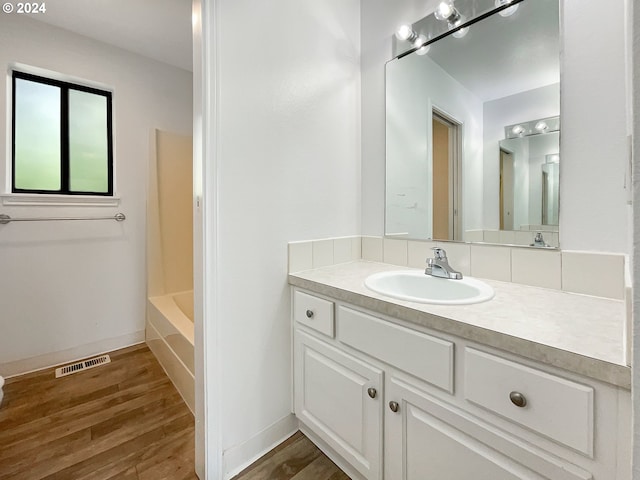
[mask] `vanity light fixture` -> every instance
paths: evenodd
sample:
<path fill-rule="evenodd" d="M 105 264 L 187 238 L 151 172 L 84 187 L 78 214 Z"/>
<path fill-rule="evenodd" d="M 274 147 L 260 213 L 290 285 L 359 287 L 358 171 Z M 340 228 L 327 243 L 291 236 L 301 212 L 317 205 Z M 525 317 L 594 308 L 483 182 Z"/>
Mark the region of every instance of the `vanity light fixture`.
<path fill-rule="evenodd" d="M 434 13 L 435 18 L 442 21 L 446 21 L 451 24 L 455 23 L 459 20 L 461 16 L 459 12 L 455 7 L 452 0 L 441 1 Z"/>
<path fill-rule="evenodd" d="M 453 0 L 441 1 L 434 13 L 435 18 L 441 21 L 447 21 L 449 30 L 456 28 L 463 24 L 466 20 L 454 6 Z M 463 38 L 468 32 L 470 27 L 464 27 L 451 34 L 456 38 Z"/>
<path fill-rule="evenodd" d="M 519 6 L 520 5 L 514 5 L 510 7 L 505 9 L 498 12 L 500 16 L 507 17 L 513 15 L 517 10 Z M 508 4 L 512 3 L 512 0 L 495 0 L 495 7 L 498 8 Z"/>
<path fill-rule="evenodd" d="M 428 39 L 425 35 L 417 34 L 410 25 L 405 24 L 400 27 L 396 32 L 396 38 L 399 40 L 408 42 L 412 43 L 418 55 L 425 55 L 430 49 L 430 45 L 424 46 Z"/>
<path fill-rule="evenodd" d="M 414 31 L 410 25 L 405 24 L 399 27 L 395 34 L 397 39 L 402 41 L 413 42 L 419 39 L 418 34 Z"/>
<path fill-rule="evenodd" d="M 545 163 L 549 164 L 551 163 L 555 163 L 555 164 L 559 163 L 560 159 L 560 158 L 559 154 L 551 154 L 545 156 Z"/>

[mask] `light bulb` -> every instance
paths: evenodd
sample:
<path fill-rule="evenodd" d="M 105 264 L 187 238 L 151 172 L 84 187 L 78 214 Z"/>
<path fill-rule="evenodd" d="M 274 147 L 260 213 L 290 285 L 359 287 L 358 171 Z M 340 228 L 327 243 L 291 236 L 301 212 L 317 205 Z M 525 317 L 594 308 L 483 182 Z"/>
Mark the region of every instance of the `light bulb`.
<path fill-rule="evenodd" d="M 559 163 L 559 155 L 551 155 L 550 158 L 549 158 L 552 163 Z"/>
<path fill-rule="evenodd" d="M 418 35 L 416 39 L 413 44 L 415 48 L 420 48 L 427 40 L 426 36 L 422 35 Z"/>
<path fill-rule="evenodd" d="M 513 15 L 517 10 L 519 6 L 520 5 L 514 5 L 499 12 L 499 15 L 506 17 Z M 500 7 L 504 5 L 510 4 L 513 0 L 495 0 L 495 6 L 496 8 Z"/>
<path fill-rule="evenodd" d="M 465 27 L 453 33 L 452 36 L 456 38 L 462 38 L 467 35 L 468 31 L 469 31 L 469 27 Z"/>
<path fill-rule="evenodd" d="M 456 11 L 451 0 L 447 1 L 442 1 L 435 10 L 434 15 L 438 20 L 446 20 Z"/>
<path fill-rule="evenodd" d="M 514 135 L 520 136 L 525 132 L 525 128 L 520 125 L 517 125 L 513 127 L 511 131 Z"/>
<path fill-rule="evenodd" d="M 459 15 L 455 22 L 450 22 L 449 24 L 449 28 L 450 30 L 459 26 L 463 24 L 466 20 L 465 16 Z M 457 31 L 452 34 L 455 38 L 462 38 L 467 35 L 468 31 L 469 31 L 469 27 L 465 27 Z"/>
<path fill-rule="evenodd" d="M 546 122 L 542 121 L 540 121 L 536 123 L 535 128 L 538 132 L 542 132 L 541 133 L 545 131 L 549 128 Z"/>
<path fill-rule="evenodd" d="M 418 38 L 413 45 L 413 46 L 417 48 L 416 53 L 421 56 L 427 54 L 431 49 L 431 45 L 424 45 L 424 42 L 426 42 L 428 38 L 423 35 L 419 35 Z"/>
<path fill-rule="evenodd" d="M 405 25 L 400 26 L 396 32 L 396 36 L 399 40 L 404 41 L 410 40 L 416 36 L 416 35 L 411 26 L 405 24 Z"/>

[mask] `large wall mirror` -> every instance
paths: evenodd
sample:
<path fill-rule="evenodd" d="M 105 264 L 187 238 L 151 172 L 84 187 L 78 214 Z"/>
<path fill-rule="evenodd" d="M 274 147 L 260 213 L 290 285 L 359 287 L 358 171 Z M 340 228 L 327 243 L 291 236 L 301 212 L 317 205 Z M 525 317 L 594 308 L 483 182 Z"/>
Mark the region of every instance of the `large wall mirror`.
<path fill-rule="evenodd" d="M 540 247 L 558 247 L 560 142 L 559 0 L 523 0 L 509 10 L 498 11 L 463 29 L 389 61 L 386 66 L 386 199 L 385 232 L 389 237 L 530 245 Z M 438 35 L 421 26 L 419 45 Z M 425 25 L 440 25 L 432 14 Z M 461 0 L 448 4 L 457 7 Z"/>

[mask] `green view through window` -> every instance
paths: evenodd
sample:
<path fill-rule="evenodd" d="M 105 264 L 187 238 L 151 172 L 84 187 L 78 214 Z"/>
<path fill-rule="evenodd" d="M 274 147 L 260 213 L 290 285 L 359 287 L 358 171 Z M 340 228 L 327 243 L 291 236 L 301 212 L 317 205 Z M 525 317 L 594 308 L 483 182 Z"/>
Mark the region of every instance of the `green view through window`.
<path fill-rule="evenodd" d="M 113 195 L 112 104 L 111 92 L 15 71 L 13 75 L 13 136 L 12 193 L 78 194 L 89 195 Z"/>

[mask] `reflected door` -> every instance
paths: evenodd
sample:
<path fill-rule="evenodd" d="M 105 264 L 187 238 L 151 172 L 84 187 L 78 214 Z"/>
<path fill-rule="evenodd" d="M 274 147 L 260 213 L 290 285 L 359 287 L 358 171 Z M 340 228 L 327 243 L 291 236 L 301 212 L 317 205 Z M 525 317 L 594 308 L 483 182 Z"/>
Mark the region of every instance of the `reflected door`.
<path fill-rule="evenodd" d="M 542 166 L 542 225 L 559 225 L 559 220 L 559 165 L 556 163 L 547 163 Z"/>
<path fill-rule="evenodd" d="M 514 169 L 513 156 L 511 153 L 501 149 L 500 152 L 500 230 L 513 230 L 514 191 Z"/>
<path fill-rule="evenodd" d="M 458 153 L 459 131 L 459 125 L 452 120 L 434 111 L 432 121 L 432 140 L 433 144 L 432 159 L 433 176 L 432 189 L 433 220 L 432 229 L 434 239 L 451 240 L 460 240 L 458 224 L 459 218 L 458 213 L 458 198 L 459 190 L 458 185 L 459 157 Z"/>

